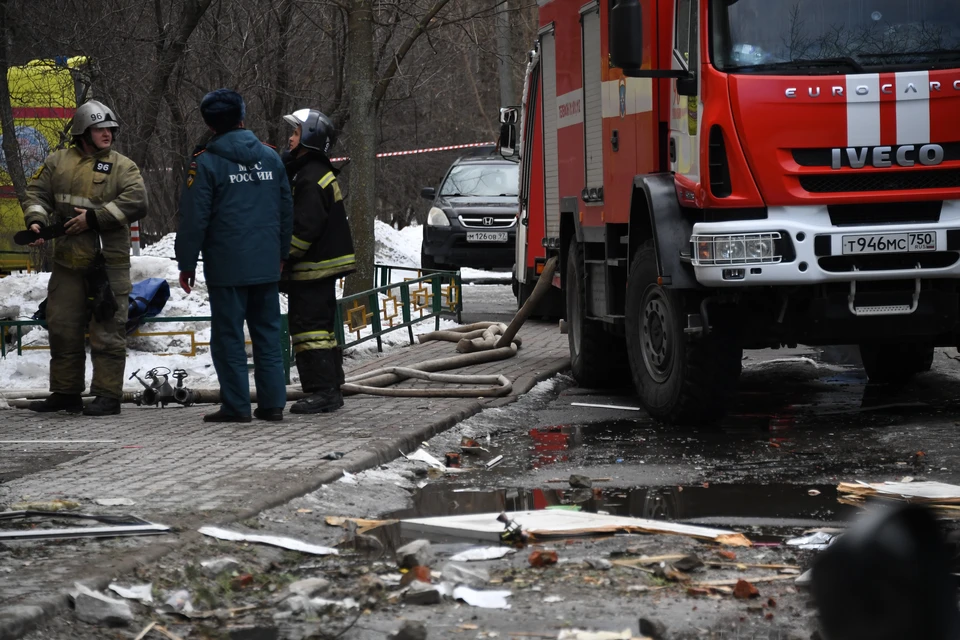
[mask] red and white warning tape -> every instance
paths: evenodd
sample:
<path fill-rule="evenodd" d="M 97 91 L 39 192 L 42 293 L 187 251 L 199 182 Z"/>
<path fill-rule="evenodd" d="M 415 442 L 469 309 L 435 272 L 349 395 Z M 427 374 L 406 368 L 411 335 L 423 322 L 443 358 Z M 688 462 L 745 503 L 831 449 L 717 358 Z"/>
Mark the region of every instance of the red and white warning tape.
<path fill-rule="evenodd" d="M 409 150 L 390 152 L 378 153 L 375 157 L 380 158 L 401 156 L 443 151 L 492 146 L 496 146 L 494 142 L 485 142 L 481 143 L 473 143 Z M 340 162 L 350 159 L 347 157 L 338 157 L 336 158 L 331 158 L 331 161 Z"/>

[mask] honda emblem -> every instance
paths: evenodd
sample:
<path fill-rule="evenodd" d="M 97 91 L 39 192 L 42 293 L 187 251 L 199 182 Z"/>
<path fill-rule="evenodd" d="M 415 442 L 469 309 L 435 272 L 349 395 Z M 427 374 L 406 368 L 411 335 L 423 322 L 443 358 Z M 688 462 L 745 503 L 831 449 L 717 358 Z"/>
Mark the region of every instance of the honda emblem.
<path fill-rule="evenodd" d="M 482 218 L 482 224 L 485 226 L 490 226 L 494 225 L 495 221 L 495 217 L 487 216 Z"/>

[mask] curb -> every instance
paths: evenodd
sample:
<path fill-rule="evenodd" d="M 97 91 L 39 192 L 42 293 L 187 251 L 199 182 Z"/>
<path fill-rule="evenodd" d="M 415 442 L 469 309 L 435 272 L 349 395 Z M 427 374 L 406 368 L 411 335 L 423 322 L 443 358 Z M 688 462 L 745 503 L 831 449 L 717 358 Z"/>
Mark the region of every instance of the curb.
<path fill-rule="evenodd" d="M 278 506 L 311 492 L 342 477 L 344 471 L 356 473 L 384 464 L 398 458 L 400 449 L 406 452 L 416 449 L 421 442 L 449 429 L 486 408 L 496 408 L 511 404 L 527 393 L 537 384 L 569 369 L 569 358 L 562 358 L 541 371 L 522 374 L 514 383 L 514 392 L 508 397 L 474 401 L 467 408 L 449 414 L 442 419 L 425 426 L 392 441 L 348 457 L 352 459 L 330 467 L 295 486 L 265 499 L 219 523 L 223 525 L 238 522 L 254 517 L 261 512 Z M 48 620 L 54 618 L 71 605 L 66 591 L 56 595 L 40 598 L 21 604 L 0 608 L 0 640 L 17 640 Z M 183 525 L 176 540 L 150 545 L 128 556 L 122 561 L 112 566 L 109 575 L 101 574 L 90 578 L 74 580 L 94 589 L 103 590 L 118 575 L 129 573 L 141 565 L 151 563 L 201 537 L 195 527 Z"/>

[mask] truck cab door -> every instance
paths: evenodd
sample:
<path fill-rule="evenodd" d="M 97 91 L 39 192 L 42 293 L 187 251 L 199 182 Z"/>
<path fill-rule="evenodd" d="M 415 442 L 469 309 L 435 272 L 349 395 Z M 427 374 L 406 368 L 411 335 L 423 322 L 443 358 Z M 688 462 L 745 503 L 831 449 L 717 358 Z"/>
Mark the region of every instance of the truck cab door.
<path fill-rule="evenodd" d="M 677 88 L 678 80 L 671 80 L 670 135 L 668 154 L 671 171 L 688 178 L 695 183 L 700 181 L 699 152 L 699 116 L 700 112 L 699 69 L 701 58 L 699 32 L 700 19 L 699 6 L 703 0 L 676 0 L 675 8 L 672 59 L 672 69 L 677 70 L 691 71 L 696 74 L 697 88 L 696 95 L 690 96 L 680 95 Z"/>

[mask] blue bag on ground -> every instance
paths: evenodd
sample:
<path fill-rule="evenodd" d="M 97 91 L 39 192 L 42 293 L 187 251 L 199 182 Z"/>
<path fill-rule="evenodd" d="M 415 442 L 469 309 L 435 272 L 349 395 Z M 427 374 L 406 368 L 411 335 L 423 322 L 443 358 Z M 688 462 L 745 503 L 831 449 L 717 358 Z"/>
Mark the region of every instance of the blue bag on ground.
<path fill-rule="evenodd" d="M 157 316 L 163 308 L 170 295 L 169 284 L 164 278 L 151 278 L 133 284 L 129 298 L 128 319 L 124 329 L 128 335 L 136 330 L 142 323 L 144 319 Z M 33 314 L 32 319 L 37 320 L 45 320 L 47 299 L 44 299 L 40 304 L 37 311 Z"/>
<path fill-rule="evenodd" d="M 157 316 L 163 308 L 170 296 L 169 282 L 162 278 L 150 278 L 133 284 L 130 295 L 130 301 L 126 326 L 126 333 L 129 334 L 136 330 L 142 323 L 144 319 Z"/>

